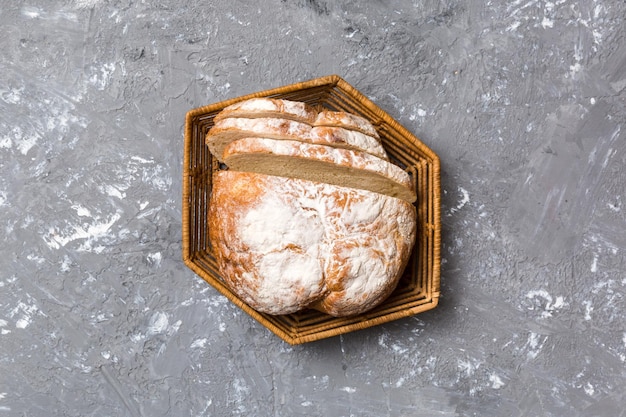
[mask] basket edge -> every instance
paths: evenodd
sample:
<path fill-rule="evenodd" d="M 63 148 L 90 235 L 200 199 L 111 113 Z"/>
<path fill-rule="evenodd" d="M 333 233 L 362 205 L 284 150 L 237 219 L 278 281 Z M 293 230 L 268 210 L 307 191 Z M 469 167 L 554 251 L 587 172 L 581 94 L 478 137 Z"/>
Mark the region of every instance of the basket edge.
<path fill-rule="evenodd" d="M 337 75 L 329 75 L 302 82 L 256 92 L 193 109 L 186 113 L 183 177 L 183 257 L 184 263 L 237 306 L 287 343 L 291 345 L 306 343 L 343 334 L 414 315 L 421 312 L 429 310 L 437 306 L 440 294 L 441 248 L 441 211 L 440 202 L 441 194 L 439 157 L 418 138 L 369 99 Z M 296 336 L 286 333 L 267 320 L 259 313 L 231 294 L 227 288 L 221 289 L 220 284 L 215 282 L 213 277 L 205 277 L 206 272 L 193 262 L 191 258 L 189 243 L 189 215 L 190 169 L 191 134 L 193 119 L 202 114 L 222 109 L 231 104 L 251 98 L 280 94 L 323 85 L 329 85 L 344 88 L 357 98 L 378 117 L 393 128 L 400 132 L 425 154 L 429 156 L 434 170 L 433 180 L 434 216 L 434 263 L 431 302 L 385 316 L 362 321 L 312 335 Z"/>
<path fill-rule="evenodd" d="M 290 345 L 296 345 L 308 343 L 325 339 L 369 328 L 412 316 L 435 308 L 438 304 L 438 297 L 431 297 L 431 302 L 427 303 L 423 303 L 417 306 L 380 317 L 369 319 L 328 330 L 322 331 L 318 333 L 293 337 L 293 343 Z"/>

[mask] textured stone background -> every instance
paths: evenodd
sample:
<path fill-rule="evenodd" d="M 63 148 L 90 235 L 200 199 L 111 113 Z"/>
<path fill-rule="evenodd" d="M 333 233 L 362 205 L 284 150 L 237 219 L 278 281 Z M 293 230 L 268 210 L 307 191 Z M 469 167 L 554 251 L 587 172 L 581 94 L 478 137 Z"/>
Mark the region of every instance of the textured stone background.
<path fill-rule="evenodd" d="M 624 416 L 626 400 L 626 168 L 626 2 L 618 0 L 410 1 L 265 0 L 261 1 L 0 0 L 0 415 L 15 416 L 298 416 Z M 239 310 L 185 267 L 181 259 L 181 187 L 184 114 L 190 109 L 244 94 L 333 73 L 341 75 L 423 140 L 441 157 L 443 190 L 443 251 L 442 298 L 438 309 L 411 318 L 303 346 L 290 347 Z"/>

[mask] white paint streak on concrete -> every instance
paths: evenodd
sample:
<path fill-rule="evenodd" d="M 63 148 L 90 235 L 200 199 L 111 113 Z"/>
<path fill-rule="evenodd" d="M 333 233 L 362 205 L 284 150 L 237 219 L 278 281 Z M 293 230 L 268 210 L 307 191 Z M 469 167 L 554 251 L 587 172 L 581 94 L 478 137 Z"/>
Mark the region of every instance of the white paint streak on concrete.
<path fill-rule="evenodd" d="M 472 376 L 475 372 L 482 364 L 479 360 L 472 358 L 465 360 L 459 359 L 457 360 L 458 368 L 460 372 L 459 379 L 460 381 L 460 376 L 464 375 L 468 377 Z"/>
<path fill-rule="evenodd" d="M 235 378 L 232 383 L 232 386 L 234 390 L 232 393 L 234 404 L 237 404 L 237 411 L 240 413 L 247 413 L 246 398 L 250 391 L 250 388 L 247 386 L 246 381 L 240 378 Z"/>
<path fill-rule="evenodd" d="M 462 187 L 459 186 L 458 189 L 461 195 L 461 199 L 457 204 L 456 206 L 451 208 L 449 216 L 450 215 L 462 209 L 466 204 L 470 202 L 470 199 L 469 192 Z"/>
<path fill-rule="evenodd" d="M 86 208 L 79 204 L 75 204 L 70 207 L 76 211 L 78 216 L 83 217 L 92 217 L 90 210 Z"/>
<path fill-rule="evenodd" d="M 526 299 L 542 299 L 545 301 L 544 310 L 541 314 L 541 317 L 544 318 L 552 317 L 553 313 L 558 311 L 567 305 L 563 296 L 558 296 L 554 298 L 545 290 L 542 289 L 538 290 L 529 291 L 526 295 Z M 532 310 L 535 307 L 531 307 Z"/>
<path fill-rule="evenodd" d="M 29 6 L 25 6 L 27 7 L 23 7 L 21 11 L 22 15 L 28 18 L 33 19 L 37 18 L 41 16 L 43 12 L 40 8 Z"/>
<path fill-rule="evenodd" d="M 89 251 L 94 250 L 93 243 L 99 239 L 109 235 L 109 230 L 121 217 L 121 212 L 118 211 L 107 220 L 102 221 L 94 218 L 95 222 L 89 225 L 75 225 L 69 226 L 65 232 L 60 232 L 52 228 L 48 232 L 43 238 L 47 245 L 52 249 L 59 249 L 76 240 L 86 240 L 79 249 L 81 251 Z"/>
<path fill-rule="evenodd" d="M 99 90 L 104 90 L 109 83 L 112 75 L 116 68 L 115 63 L 104 63 L 101 67 L 95 70 L 89 79 L 90 83 L 95 86 Z"/>
<path fill-rule="evenodd" d="M 491 388 L 495 389 L 499 389 L 505 386 L 505 384 L 502 380 L 497 374 L 493 373 L 489 376 L 489 380 L 491 383 Z"/>
<path fill-rule="evenodd" d="M 618 204 L 610 203 L 611 202 L 607 203 L 607 207 L 612 211 L 616 213 L 620 212 L 621 210 L 621 204 L 617 203 Z M 619 196 L 617 196 L 618 201 L 619 200 Z"/>
<path fill-rule="evenodd" d="M 598 259 L 598 255 L 596 254 L 594 254 L 594 259 L 593 257 L 592 263 L 590 269 L 591 272 L 593 273 L 597 272 L 598 269 L 597 265 Z"/>
<path fill-rule="evenodd" d="M 37 133 L 33 133 L 35 134 L 22 136 L 21 133 L 19 139 L 16 136 L 16 147 L 22 155 L 26 155 L 38 142 L 41 136 Z M 16 128 L 20 133 L 22 129 Z"/>
<path fill-rule="evenodd" d="M 592 313 L 594 309 L 591 301 L 590 300 L 586 300 L 582 303 L 585 309 L 584 319 L 587 321 L 591 320 L 592 318 L 591 313 Z"/>
<path fill-rule="evenodd" d="M 542 19 L 541 26 L 544 28 L 552 28 L 554 25 L 554 21 L 544 16 L 543 21 Z"/>
<path fill-rule="evenodd" d="M 549 336 L 542 336 L 534 332 L 530 332 L 525 346 L 528 349 L 527 356 L 528 359 L 533 359 L 537 358 L 543 347 L 548 337 Z"/>
<path fill-rule="evenodd" d="M 511 25 L 507 27 L 506 31 L 512 31 L 510 32 L 517 30 L 517 28 L 521 25 L 521 21 L 516 21 L 511 24 Z"/>
<path fill-rule="evenodd" d="M 104 193 L 112 197 L 119 198 L 117 199 L 123 200 L 126 196 L 125 190 L 129 187 L 125 185 L 119 185 L 119 184 L 115 186 L 110 184 L 106 184 L 106 185 L 100 187 L 100 190 Z"/>
<path fill-rule="evenodd" d="M 9 136 L 5 135 L 6 136 L 0 137 L 0 149 L 9 149 L 11 148 L 13 144 L 12 140 Z"/>
<path fill-rule="evenodd" d="M 190 346 L 190 348 L 194 349 L 195 348 L 203 348 L 206 346 L 207 342 L 207 338 L 202 338 L 194 340 Z"/>
<path fill-rule="evenodd" d="M 12 318 L 19 316 L 15 323 L 15 327 L 19 329 L 24 329 L 30 325 L 34 316 L 38 314 L 44 316 L 46 316 L 40 312 L 39 307 L 35 304 L 35 300 L 29 297 L 30 305 L 22 301 L 18 302 L 17 306 L 9 312 L 9 317 Z"/>
<path fill-rule="evenodd" d="M 41 264 L 45 263 L 46 260 L 43 258 L 35 254 L 30 254 L 25 257 L 29 260 L 32 261 L 33 261 L 39 264 Z"/>
<path fill-rule="evenodd" d="M 147 258 L 148 262 L 154 266 L 159 266 L 161 262 L 162 258 L 162 256 L 160 252 L 155 252 L 157 253 L 151 253 L 147 255 Z"/>
<path fill-rule="evenodd" d="M 150 319 L 150 321 L 147 330 L 147 334 L 151 335 L 163 333 L 166 331 L 169 324 L 169 320 L 167 314 L 163 312 L 155 312 Z"/>
<path fill-rule="evenodd" d="M 92 8 L 102 3 L 102 0 L 75 0 L 74 3 L 74 7 L 78 9 L 81 9 Z"/>
<path fill-rule="evenodd" d="M 131 160 L 137 162 L 141 164 L 153 164 L 156 162 L 153 160 L 148 160 L 144 158 L 137 156 L 133 156 L 132 155 Z"/>

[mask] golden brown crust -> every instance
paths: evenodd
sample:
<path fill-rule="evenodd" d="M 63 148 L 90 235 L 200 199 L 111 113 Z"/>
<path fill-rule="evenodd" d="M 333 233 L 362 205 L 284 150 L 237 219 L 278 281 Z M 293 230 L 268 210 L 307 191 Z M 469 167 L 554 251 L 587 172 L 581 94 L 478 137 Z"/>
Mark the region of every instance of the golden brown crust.
<path fill-rule="evenodd" d="M 346 112 L 325 110 L 320 112 L 317 116 L 313 126 L 323 126 L 340 127 L 345 129 L 358 131 L 380 140 L 380 137 L 375 129 L 369 121 L 363 117 Z"/>
<path fill-rule="evenodd" d="M 340 127 L 321 126 L 317 126 L 311 129 L 311 133 L 312 143 L 325 144 L 350 149 L 363 151 L 388 161 L 388 156 L 379 139 L 356 130 L 351 130 Z"/>
<path fill-rule="evenodd" d="M 337 316 L 353 315 L 373 308 L 385 299 L 395 287 L 410 255 L 415 235 L 415 207 L 404 201 L 374 193 L 302 180 L 289 180 L 269 175 L 229 171 L 221 171 L 214 174 L 214 189 L 209 210 L 209 236 L 224 281 L 240 298 L 257 310 L 271 314 L 287 314 L 309 307 Z"/>
<path fill-rule="evenodd" d="M 314 122 L 317 116 L 317 112 L 312 107 L 305 103 L 280 99 L 264 98 L 253 98 L 233 104 L 223 109 L 214 119 L 216 121 L 229 117 L 254 118 L 267 118 L 269 117 L 287 119 L 309 124 L 310 125 Z"/>
<path fill-rule="evenodd" d="M 393 291 L 408 261 L 415 241 L 416 227 L 415 191 L 409 175 L 399 167 L 389 162 L 376 131 L 368 121 L 358 116 L 342 112 L 323 111 L 318 114 L 305 104 L 271 99 L 255 99 L 230 106 L 215 118 L 215 125 L 207 134 L 207 143 L 213 155 L 228 165 L 228 170 L 214 172 L 208 217 L 210 243 L 225 284 L 242 300 L 256 310 L 270 314 L 288 314 L 310 307 L 335 316 L 355 315 L 374 308 Z"/>

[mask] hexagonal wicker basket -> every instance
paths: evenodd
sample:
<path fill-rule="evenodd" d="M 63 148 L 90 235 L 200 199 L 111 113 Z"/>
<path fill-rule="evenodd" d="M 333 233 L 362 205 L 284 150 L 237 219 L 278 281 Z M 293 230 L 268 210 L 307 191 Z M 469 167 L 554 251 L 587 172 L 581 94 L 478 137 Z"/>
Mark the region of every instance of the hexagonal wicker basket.
<path fill-rule="evenodd" d="M 440 286 L 440 168 L 438 156 L 391 117 L 349 84 L 338 76 L 332 75 L 224 101 L 189 111 L 186 116 L 183 177 L 183 257 L 185 264 L 240 308 L 289 344 L 300 344 L 338 335 L 410 316 L 434 308 L 438 302 Z M 370 120 L 380 135 L 382 142 L 392 161 L 413 173 L 416 181 L 418 225 L 416 243 L 412 256 L 396 289 L 383 303 L 374 309 L 356 316 L 336 318 L 314 310 L 308 310 L 288 315 L 274 316 L 258 312 L 247 305 L 226 286 L 221 279 L 208 237 L 207 213 L 212 187 L 212 172 L 218 169 L 218 165 L 205 144 L 205 136 L 213 124 L 213 117 L 228 105 L 254 97 L 271 97 L 305 102 L 315 107 L 346 111 L 360 115 Z"/>

